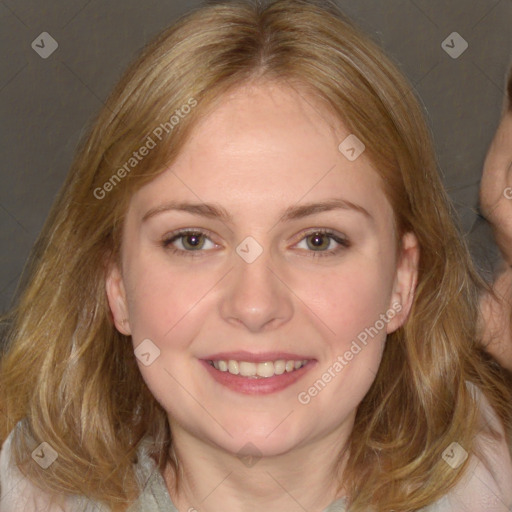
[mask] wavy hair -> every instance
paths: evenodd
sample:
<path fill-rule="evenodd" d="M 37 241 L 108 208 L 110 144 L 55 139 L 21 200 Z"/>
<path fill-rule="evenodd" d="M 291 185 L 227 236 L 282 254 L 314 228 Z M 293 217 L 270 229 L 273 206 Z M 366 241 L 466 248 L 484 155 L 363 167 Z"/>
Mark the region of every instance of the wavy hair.
<path fill-rule="evenodd" d="M 178 488 L 179 466 L 171 456 L 172 440 L 166 413 L 149 391 L 136 364 L 131 339 L 115 330 L 105 293 L 106 270 L 110 261 L 119 261 L 122 222 L 133 193 L 171 165 L 199 119 L 211 111 L 226 91 L 260 79 L 281 82 L 315 96 L 365 144 L 366 152 L 382 179 L 382 185 L 394 211 L 399 236 L 414 231 L 421 249 L 418 284 L 411 312 L 405 325 L 389 336 L 376 379 L 358 408 L 344 477 L 351 510 L 415 510 L 443 496 L 459 479 L 465 466 L 454 472 L 441 458 L 442 451 L 454 440 L 470 451 L 477 432 L 478 408 L 466 382 L 481 389 L 503 423 L 510 442 L 512 428 L 510 387 L 503 370 L 483 351 L 476 326 L 479 294 L 484 286 L 475 271 L 440 178 L 429 131 L 415 93 L 394 64 L 331 3 L 314 0 L 281 0 L 265 3 L 235 0 L 207 4 L 186 14 L 145 47 L 120 80 L 80 146 L 71 169 L 35 245 L 14 305 L 4 321 L 7 332 L 0 368 L 1 431 L 4 438 L 19 421 L 23 428 L 13 437 L 14 460 L 27 479 L 56 494 L 79 494 L 101 501 L 115 511 L 124 511 L 140 493 L 133 466 L 139 442 L 148 434 L 154 438 L 153 456 L 161 472 L 170 458 Z M 31 449 L 44 440 L 58 452 L 59 458 L 45 471 L 31 461 Z M 192 99 L 198 103 L 170 130 L 170 118 Z M 151 137 L 155 145 L 143 159 L 129 160 Z M 163 127 L 160 140 L 154 131 Z"/>

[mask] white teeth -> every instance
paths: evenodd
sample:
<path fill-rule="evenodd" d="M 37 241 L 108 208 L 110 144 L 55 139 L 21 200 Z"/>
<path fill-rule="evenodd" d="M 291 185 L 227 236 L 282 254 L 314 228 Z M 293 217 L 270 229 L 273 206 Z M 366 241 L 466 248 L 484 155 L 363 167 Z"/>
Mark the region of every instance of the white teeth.
<path fill-rule="evenodd" d="M 278 360 L 274 362 L 274 371 L 276 375 L 280 375 L 284 373 L 285 371 L 286 361 L 282 360 Z"/>
<path fill-rule="evenodd" d="M 257 367 L 255 363 L 243 361 L 239 363 L 240 375 L 245 376 L 252 376 L 256 375 Z"/>
<path fill-rule="evenodd" d="M 242 361 L 228 360 L 219 360 L 217 361 L 210 361 L 210 364 L 220 371 L 251 378 L 267 378 L 283 374 L 285 371 L 289 373 L 299 369 L 306 364 L 309 360 L 290 360 L 286 361 L 284 360 L 268 361 L 257 363 Z"/>
<path fill-rule="evenodd" d="M 228 368 L 227 371 L 232 374 L 237 375 L 240 373 L 239 370 L 239 363 L 233 360 L 229 360 L 228 364 Z"/>
<path fill-rule="evenodd" d="M 256 374 L 259 376 L 264 377 L 270 377 L 274 375 L 275 373 L 274 368 L 274 364 L 271 362 L 263 362 L 257 364 Z"/>

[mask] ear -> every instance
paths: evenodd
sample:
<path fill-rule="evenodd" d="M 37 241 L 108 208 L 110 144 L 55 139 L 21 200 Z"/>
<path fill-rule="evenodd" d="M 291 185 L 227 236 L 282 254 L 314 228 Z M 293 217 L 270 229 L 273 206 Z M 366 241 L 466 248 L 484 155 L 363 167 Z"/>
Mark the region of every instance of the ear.
<path fill-rule="evenodd" d="M 387 323 L 387 334 L 392 333 L 404 324 L 411 310 L 417 283 L 420 252 L 419 245 L 417 238 L 412 232 L 404 234 L 402 239 L 401 250 L 398 260 L 396 273 L 390 305 L 390 309 L 397 314 Z"/>
<path fill-rule="evenodd" d="M 131 335 L 125 288 L 122 276 L 117 264 L 113 263 L 108 266 L 106 281 L 106 291 L 110 308 L 112 313 L 115 325 L 118 331 L 125 335 Z"/>

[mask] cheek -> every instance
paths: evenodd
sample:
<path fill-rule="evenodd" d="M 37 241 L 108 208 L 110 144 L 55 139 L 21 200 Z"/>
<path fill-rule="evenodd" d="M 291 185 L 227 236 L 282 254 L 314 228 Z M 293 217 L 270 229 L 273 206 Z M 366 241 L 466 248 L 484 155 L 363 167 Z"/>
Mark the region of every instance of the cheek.
<path fill-rule="evenodd" d="M 332 271 L 314 286 L 310 281 L 305 293 L 311 296 L 310 307 L 320 318 L 324 328 L 325 351 L 315 377 L 311 379 L 312 388 L 304 388 L 303 403 L 309 400 L 314 401 L 318 411 L 330 410 L 335 418 L 343 417 L 356 407 L 365 396 L 377 374 L 386 340 L 386 326 L 396 313 L 389 308 L 392 289 L 389 264 L 384 258 L 365 258 L 359 257 Z"/>
<path fill-rule="evenodd" d="M 153 338 L 162 342 L 179 326 L 187 324 L 186 318 L 189 314 L 199 303 L 214 283 L 213 277 L 200 278 L 193 272 L 183 272 L 163 264 L 157 259 L 146 262 L 142 259 L 130 266 L 127 292 L 130 323 L 133 338 L 135 342 L 145 338 Z"/>
<path fill-rule="evenodd" d="M 194 373 L 192 363 L 193 358 L 188 358 L 188 348 L 192 341 L 197 338 L 201 330 L 201 320 L 204 319 L 203 308 L 207 300 L 202 300 L 215 283 L 213 277 L 198 277 L 197 273 L 172 270 L 154 258 L 150 261 L 140 260 L 130 266 L 131 279 L 127 291 L 132 339 L 135 355 L 149 352 L 151 360 L 147 366 L 139 356 L 138 365 L 143 378 L 156 400 L 168 411 L 179 416 L 179 410 L 191 406 L 179 383 L 187 383 L 193 394 L 197 394 L 196 386 L 189 384 Z"/>
<path fill-rule="evenodd" d="M 372 268 L 348 269 L 333 276 L 310 292 L 314 295 L 315 309 L 328 329 L 324 338 L 326 344 L 322 360 L 315 374 L 305 384 L 298 398 L 300 403 L 317 418 L 321 418 L 325 429 L 335 428 L 341 419 L 346 418 L 356 409 L 367 393 L 375 379 L 379 368 L 386 339 L 386 321 L 382 319 L 382 315 L 389 320 L 394 316 L 393 312 L 388 316 L 391 290 L 390 284 L 381 276 L 386 275 L 378 265 Z"/>
<path fill-rule="evenodd" d="M 304 302 L 320 319 L 334 338 L 341 344 L 355 337 L 366 328 L 375 324 L 381 314 L 385 314 L 389 308 L 392 291 L 392 282 L 389 277 L 390 271 L 384 268 L 384 263 L 377 261 L 357 261 L 355 257 L 353 262 L 337 269 L 332 269 L 324 275 L 306 279 L 302 278 L 302 284 L 296 283 L 296 287 L 301 289 L 301 296 L 305 297 Z"/>

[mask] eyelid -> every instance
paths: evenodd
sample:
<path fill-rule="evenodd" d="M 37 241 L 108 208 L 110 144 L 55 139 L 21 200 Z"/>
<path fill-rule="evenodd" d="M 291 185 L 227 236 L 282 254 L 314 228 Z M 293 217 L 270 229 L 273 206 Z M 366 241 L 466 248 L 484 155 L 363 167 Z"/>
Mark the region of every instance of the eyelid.
<path fill-rule="evenodd" d="M 342 233 L 336 231 L 330 228 L 307 228 L 301 232 L 297 235 L 298 241 L 302 241 L 305 238 L 314 234 L 318 233 L 320 234 L 332 236 L 333 239 L 337 238 L 344 243 L 349 243 L 348 237 Z"/>
<path fill-rule="evenodd" d="M 182 235 L 196 233 L 204 235 L 210 238 L 215 237 L 214 233 L 204 228 L 197 228 L 191 227 L 193 228 L 183 228 L 175 230 L 165 234 L 162 238 L 162 241 L 168 241 L 174 238 L 175 239 Z"/>

